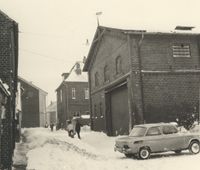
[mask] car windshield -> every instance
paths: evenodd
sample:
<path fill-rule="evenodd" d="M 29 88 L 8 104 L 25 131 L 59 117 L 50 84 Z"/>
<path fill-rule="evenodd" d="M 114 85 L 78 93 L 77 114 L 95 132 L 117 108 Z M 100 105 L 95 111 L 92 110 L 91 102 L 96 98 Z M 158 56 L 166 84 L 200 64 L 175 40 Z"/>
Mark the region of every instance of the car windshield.
<path fill-rule="evenodd" d="M 145 132 L 146 132 L 146 128 L 145 127 L 141 127 L 137 126 L 139 127 L 134 127 L 130 133 L 129 136 L 135 137 L 139 137 L 144 136 Z"/>

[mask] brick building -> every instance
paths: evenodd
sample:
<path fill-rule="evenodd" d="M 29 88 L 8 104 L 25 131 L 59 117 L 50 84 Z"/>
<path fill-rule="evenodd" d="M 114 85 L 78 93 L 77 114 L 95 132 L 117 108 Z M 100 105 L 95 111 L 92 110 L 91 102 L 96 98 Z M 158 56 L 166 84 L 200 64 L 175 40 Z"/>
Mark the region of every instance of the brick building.
<path fill-rule="evenodd" d="M 3 104 L 5 108 L 2 115 L 2 109 L 1 112 L 1 128 L 0 126 L 1 134 L 1 138 L 0 155 L 1 163 L 0 168 L 3 169 L 11 169 L 12 163 L 12 158 L 13 152 L 15 145 L 15 132 L 16 128 L 15 119 L 15 98 L 17 90 L 17 85 L 18 63 L 18 24 L 1 11 L 0 12 L 0 78 L 3 84 L 7 84 L 8 88 L 9 96 L 7 96 L 7 99 L 5 103 L 1 103 L 1 105 Z"/>
<path fill-rule="evenodd" d="M 63 124 L 65 127 L 66 123 L 66 120 L 72 119 L 73 116 L 79 116 L 87 114 L 89 114 L 89 95 L 88 82 L 88 78 L 87 73 L 82 72 L 83 64 L 83 62 L 76 62 L 76 64 L 74 65 L 69 73 L 64 73 L 62 74 L 63 78 L 63 80 L 59 87 L 56 89 L 57 95 L 57 106 L 58 118 L 58 122 Z"/>
<path fill-rule="evenodd" d="M 46 122 L 46 100 L 47 92 L 46 92 L 33 84 L 34 83 L 29 82 L 26 80 L 20 77 L 18 78 L 21 85 L 22 90 L 21 97 L 21 103 L 22 115 L 22 119 L 21 126 L 24 127 L 44 127 Z"/>
<path fill-rule="evenodd" d="M 155 122 L 165 122 L 174 121 L 185 112 L 193 113 L 198 112 L 199 104 L 200 62 L 200 35 L 195 33 L 177 32 L 170 33 L 152 32 L 148 32 L 141 30 L 122 30 L 99 26 L 96 31 L 86 62 L 83 70 L 88 71 L 89 77 L 91 124 L 93 130 L 104 131 L 109 135 L 127 134 L 135 124 Z"/>

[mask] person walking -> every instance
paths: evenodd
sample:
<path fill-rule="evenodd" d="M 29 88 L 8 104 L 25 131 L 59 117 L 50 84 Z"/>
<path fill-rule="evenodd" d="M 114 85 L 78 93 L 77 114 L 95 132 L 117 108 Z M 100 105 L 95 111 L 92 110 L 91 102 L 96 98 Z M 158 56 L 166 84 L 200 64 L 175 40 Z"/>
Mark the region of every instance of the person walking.
<path fill-rule="evenodd" d="M 54 124 L 51 122 L 50 126 L 51 130 L 52 132 L 53 130 Z"/>
<path fill-rule="evenodd" d="M 73 125 L 71 121 L 68 121 L 67 129 L 68 133 L 68 136 L 72 137 L 73 139 L 74 137 L 74 129 Z"/>
<path fill-rule="evenodd" d="M 79 120 L 76 121 L 75 130 L 77 134 L 79 139 L 81 139 L 80 134 L 81 129 L 81 125 L 79 121 Z"/>

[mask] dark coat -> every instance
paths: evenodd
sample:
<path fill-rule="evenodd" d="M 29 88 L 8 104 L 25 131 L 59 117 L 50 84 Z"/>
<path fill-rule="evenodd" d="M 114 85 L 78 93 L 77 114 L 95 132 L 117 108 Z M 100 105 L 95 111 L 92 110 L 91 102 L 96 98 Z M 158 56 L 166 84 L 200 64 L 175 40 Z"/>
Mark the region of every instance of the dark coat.
<path fill-rule="evenodd" d="M 81 124 L 78 122 L 76 122 L 76 124 L 75 128 L 76 132 L 80 132 L 81 128 Z"/>

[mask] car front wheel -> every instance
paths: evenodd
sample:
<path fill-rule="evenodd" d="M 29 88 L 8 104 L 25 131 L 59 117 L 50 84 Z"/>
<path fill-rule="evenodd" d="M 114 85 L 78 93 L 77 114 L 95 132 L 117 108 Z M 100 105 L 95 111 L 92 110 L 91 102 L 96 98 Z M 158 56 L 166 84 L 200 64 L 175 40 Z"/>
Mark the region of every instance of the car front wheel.
<path fill-rule="evenodd" d="M 148 147 L 144 147 L 140 149 L 139 154 L 139 158 L 142 159 L 148 159 L 150 155 L 150 149 Z"/>
<path fill-rule="evenodd" d="M 198 141 L 193 141 L 190 143 L 189 150 L 190 152 L 194 154 L 196 154 L 200 152 L 200 145 Z"/>

